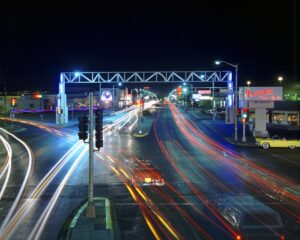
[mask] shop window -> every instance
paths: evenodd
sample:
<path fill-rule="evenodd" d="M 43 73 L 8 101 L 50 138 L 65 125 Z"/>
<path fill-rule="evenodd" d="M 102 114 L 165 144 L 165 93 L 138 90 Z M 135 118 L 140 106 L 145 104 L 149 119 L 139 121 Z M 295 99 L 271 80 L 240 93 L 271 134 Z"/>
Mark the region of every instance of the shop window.
<path fill-rule="evenodd" d="M 289 125 L 291 125 L 296 126 L 298 123 L 298 114 L 294 113 L 290 113 L 292 114 L 288 114 L 288 118 L 287 120 Z"/>
<path fill-rule="evenodd" d="M 285 113 L 273 113 L 273 121 L 274 123 L 278 123 L 278 124 L 282 123 L 286 121 L 286 118 Z"/>

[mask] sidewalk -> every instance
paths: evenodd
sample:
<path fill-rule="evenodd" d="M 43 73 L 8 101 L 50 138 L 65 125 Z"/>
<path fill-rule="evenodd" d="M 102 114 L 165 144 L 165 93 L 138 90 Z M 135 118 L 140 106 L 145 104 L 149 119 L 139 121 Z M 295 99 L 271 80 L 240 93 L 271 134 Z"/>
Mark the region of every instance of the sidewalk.
<path fill-rule="evenodd" d="M 66 240 L 79 240 L 83 239 L 90 240 L 110 240 L 114 239 L 112 220 L 111 213 L 111 206 L 110 202 L 108 198 L 99 197 L 95 197 L 94 202 L 96 210 L 96 218 L 93 219 L 85 217 L 85 211 L 87 206 L 87 202 L 80 208 L 72 219 L 70 225 L 69 224 Z"/>
<path fill-rule="evenodd" d="M 133 134 L 134 137 L 144 137 L 148 135 L 152 128 L 153 123 L 154 121 L 154 117 L 152 116 L 143 116 L 142 119 L 141 126 L 138 126 L 135 130 Z"/>
<path fill-rule="evenodd" d="M 232 124 L 225 124 L 224 119 L 221 119 L 217 118 L 213 120 L 211 115 L 203 114 L 205 113 L 200 112 L 200 108 L 196 110 L 188 110 L 188 113 L 201 121 L 201 124 L 205 125 L 209 131 L 221 138 L 230 144 L 238 146 L 249 147 L 257 147 L 255 140 L 248 128 L 247 124 L 246 127 L 246 142 L 242 142 L 242 124 L 238 123 L 238 141 L 236 142 L 234 138 L 234 125 Z"/>

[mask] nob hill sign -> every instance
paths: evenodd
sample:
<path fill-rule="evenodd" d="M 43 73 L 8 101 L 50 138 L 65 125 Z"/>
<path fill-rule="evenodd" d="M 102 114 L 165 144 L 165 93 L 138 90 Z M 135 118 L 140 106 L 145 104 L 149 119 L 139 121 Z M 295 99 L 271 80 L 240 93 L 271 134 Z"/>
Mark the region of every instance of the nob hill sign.
<path fill-rule="evenodd" d="M 283 93 L 282 87 L 241 87 L 239 90 L 239 100 L 242 101 L 242 100 L 249 101 L 253 100 L 270 101 L 281 101 L 282 99 L 282 91 Z"/>

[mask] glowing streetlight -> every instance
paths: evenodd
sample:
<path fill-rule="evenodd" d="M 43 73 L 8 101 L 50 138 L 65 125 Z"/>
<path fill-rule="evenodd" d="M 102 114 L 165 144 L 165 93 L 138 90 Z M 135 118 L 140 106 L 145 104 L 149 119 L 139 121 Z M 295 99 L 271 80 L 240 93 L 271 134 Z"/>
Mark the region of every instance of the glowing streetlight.
<path fill-rule="evenodd" d="M 282 84 L 283 78 L 282 76 L 278 76 L 277 80 L 280 82 L 280 86 Z"/>
<path fill-rule="evenodd" d="M 248 87 L 251 85 L 251 81 L 247 80 L 249 81 L 246 82 Z"/>

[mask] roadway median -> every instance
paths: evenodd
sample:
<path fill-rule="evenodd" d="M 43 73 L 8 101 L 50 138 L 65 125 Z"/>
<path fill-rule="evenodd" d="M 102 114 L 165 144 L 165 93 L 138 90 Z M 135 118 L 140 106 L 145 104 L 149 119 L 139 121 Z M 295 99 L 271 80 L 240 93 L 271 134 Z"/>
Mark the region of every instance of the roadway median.
<path fill-rule="evenodd" d="M 112 218 L 112 213 L 110 200 L 108 198 L 100 197 L 95 197 L 94 201 L 96 212 L 96 218 L 87 218 L 85 214 L 88 202 L 86 202 L 78 209 L 73 216 L 69 218 L 68 223 L 64 231 L 65 233 L 61 239 L 74 240 L 79 240 L 83 239 L 92 240 L 96 239 L 101 240 L 113 240 L 114 236 Z"/>

